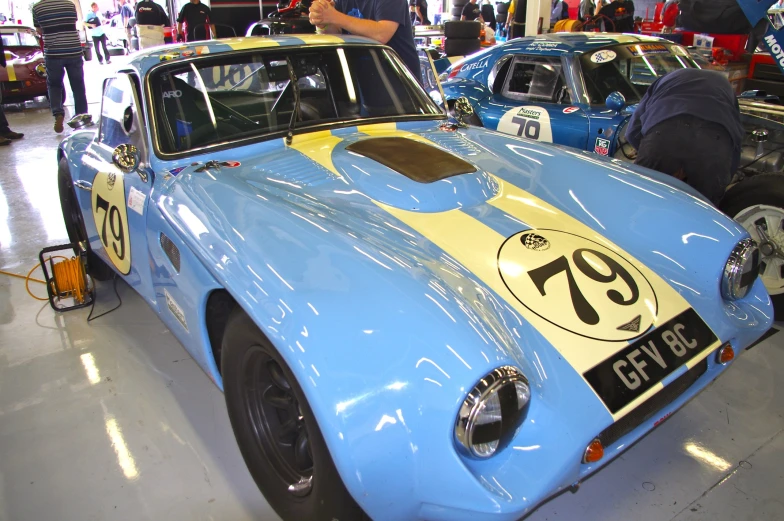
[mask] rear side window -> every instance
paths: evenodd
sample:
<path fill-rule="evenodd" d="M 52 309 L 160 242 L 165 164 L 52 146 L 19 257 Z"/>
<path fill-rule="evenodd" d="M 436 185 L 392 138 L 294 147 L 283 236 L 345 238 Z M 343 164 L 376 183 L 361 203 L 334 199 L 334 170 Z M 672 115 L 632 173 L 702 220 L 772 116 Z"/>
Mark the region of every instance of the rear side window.
<path fill-rule="evenodd" d="M 503 96 L 511 99 L 523 101 L 529 100 L 544 101 L 556 101 L 558 91 L 564 84 L 561 73 L 562 69 L 560 60 L 552 58 L 543 58 L 519 56 L 514 58 L 506 77 L 506 82 L 502 91 Z"/>

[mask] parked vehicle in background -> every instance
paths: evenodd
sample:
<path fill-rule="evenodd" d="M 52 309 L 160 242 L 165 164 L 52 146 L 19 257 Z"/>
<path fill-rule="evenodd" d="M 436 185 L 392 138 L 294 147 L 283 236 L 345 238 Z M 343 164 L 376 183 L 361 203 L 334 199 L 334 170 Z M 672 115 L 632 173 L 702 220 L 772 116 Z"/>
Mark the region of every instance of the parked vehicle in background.
<path fill-rule="evenodd" d="M 107 43 L 111 54 L 128 54 L 131 49 L 125 29 L 123 24 L 121 15 L 118 14 L 105 21 L 105 31 L 107 38 Z M 135 27 L 131 30 L 135 32 Z"/>
<path fill-rule="evenodd" d="M 0 28 L 0 33 L 5 51 L 6 67 L 0 67 L 0 88 L 2 88 L 2 103 L 18 103 L 31 100 L 37 97 L 47 95 L 46 72 L 43 55 L 41 48 L 42 44 L 34 28 L 26 26 L 10 24 L 2 24 Z"/>

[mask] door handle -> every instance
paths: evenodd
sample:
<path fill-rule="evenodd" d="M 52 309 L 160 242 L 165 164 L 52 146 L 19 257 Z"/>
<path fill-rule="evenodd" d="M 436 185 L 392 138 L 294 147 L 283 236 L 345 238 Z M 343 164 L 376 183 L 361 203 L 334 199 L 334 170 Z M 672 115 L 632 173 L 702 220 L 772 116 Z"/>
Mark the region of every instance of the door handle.
<path fill-rule="evenodd" d="M 76 187 L 86 191 L 91 192 L 92 190 L 92 183 L 82 180 L 77 180 L 74 184 Z"/>

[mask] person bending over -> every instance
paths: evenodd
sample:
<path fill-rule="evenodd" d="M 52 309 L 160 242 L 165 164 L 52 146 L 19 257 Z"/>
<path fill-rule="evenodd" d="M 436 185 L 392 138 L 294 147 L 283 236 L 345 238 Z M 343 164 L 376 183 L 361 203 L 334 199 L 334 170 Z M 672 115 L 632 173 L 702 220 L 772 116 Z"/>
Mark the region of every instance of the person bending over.
<path fill-rule="evenodd" d="M 635 163 L 673 176 L 686 182 L 715 204 L 718 204 L 738 167 L 744 131 L 735 94 L 727 78 L 717 71 L 687 68 L 674 71 L 658 79 L 649 87 L 632 116 L 625 137 L 638 151 Z"/>

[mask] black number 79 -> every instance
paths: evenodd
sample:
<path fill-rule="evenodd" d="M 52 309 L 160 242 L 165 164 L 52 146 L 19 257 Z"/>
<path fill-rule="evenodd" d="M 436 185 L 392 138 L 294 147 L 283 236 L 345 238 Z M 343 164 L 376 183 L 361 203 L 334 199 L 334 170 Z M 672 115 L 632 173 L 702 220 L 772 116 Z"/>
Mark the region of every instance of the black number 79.
<path fill-rule="evenodd" d="M 119 208 L 115 205 L 111 205 L 108 201 L 97 195 L 96 204 L 96 214 L 98 209 L 103 209 L 104 211 L 101 234 L 101 239 L 104 247 L 108 248 L 109 246 L 107 235 L 107 222 L 108 220 L 110 230 L 114 240 L 112 246 L 115 253 L 120 260 L 124 259 L 125 255 L 124 228 Z"/>
<path fill-rule="evenodd" d="M 627 299 L 618 291 L 614 289 L 608 290 L 606 294 L 611 301 L 619 305 L 627 306 L 636 303 L 639 298 L 639 289 L 633 278 L 626 269 L 613 259 L 604 253 L 592 249 L 582 248 L 575 251 L 572 255 L 572 259 L 576 267 L 584 274 L 592 280 L 603 283 L 609 283 L 620 277 L 626 284 L 631 292 L 631 296 Z M 549 279 L 561 272 L 566 273 L 571 298 L 576 313 L 582 322 L 591 325 L 597 325 L 601 318 L 582 293 L 572 273 L 568 259 L 563 255 L 545 265 L 527 272 L 542 296 L 546 296 L 545 284 Z M 597 271 L 583 256 L 584 252 L 589 252 L 603 261 L 611 272 L 606 275 Z"/>

